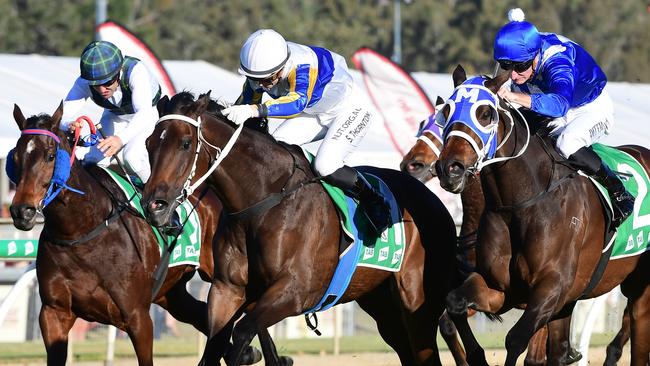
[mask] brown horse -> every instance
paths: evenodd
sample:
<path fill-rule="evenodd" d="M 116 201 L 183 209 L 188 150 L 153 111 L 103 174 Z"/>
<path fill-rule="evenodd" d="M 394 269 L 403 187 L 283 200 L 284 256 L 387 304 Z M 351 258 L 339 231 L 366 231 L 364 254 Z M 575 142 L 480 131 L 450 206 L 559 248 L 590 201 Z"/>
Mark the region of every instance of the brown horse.
<path fill-rule="evenodd" d="M 475 120 L 454 120 L 444 128 L 445 144 L 435 168 L 444 189 L 457 194 L 465 188 L 468 176 L 479 171 L 486 202 L 486 207 L 479 226 L 477 252 L 477 273 L 471 274 L 465 282 L 448 296 L 448 312 L 461 315 L 470 307 L 481 311 L 499 313 L 518 305 L 527 304 L 524 313 L 506 337 L 507 358 L 505 364 L 513 366 L 535 332 L 548 323 L 549 339 L 569 339 L 570 315 L 576 300 L 601 295 L 619 284 L 629 301 L 632 336 L 632 365 L 646 365 L 650 351 L 650 256 L 647 251 L 642 255 L 609 261 L 601 278 L 594 287 L 588 287 L 604 246 L 606 220 L 596 190 L 586 178 L 573 177 L 574 169 L 561 163 L 549 139 L 538 132 L 531 136 L 528 124 L 511 106 L 498 99 L 495 92 L 509 78 L 506 72 L 495 78 L 471 79 L 464 83 L 488 97 L 473 111 Z M 548 342 L 548 364 L 564 364 L 569 348 L 568 342 Z M 621 148 L 637 159 L 648 170 L 650 151 L 639 146 L 626 146 Z M 464 70 L 459 66 L 452 75 L 456 88 L 467 79 Z M 446 120 L 451 112 L 447 104 L 441 112 Z M 458 91 L 456 102 L 469 94 Z"/>
<path fill-rule="evenodd" d="M 212 107 L 208 93 L 195 100 L 190 93 L 179 93 L 169 101 L 161 100 L 158 108 L 167 119 L 159 122 L 149 141 L 152 174 L 144 193 L 144 201 L 152 224 L 167 223 L 172 208 L 191 180 L 205 178 L 222 202 L 226 213 L 213 251 L 220 253 L 208 299 L 210 319 L 210 336 L 201 364 L 215 364 L 223 355 L 223 345 L 232 332 L 235 351 L 248 344 L 257 332 L 287 317 L 303 314 L 319 302 L 332 277 L 338 261 L 341 232 L 337 211 L 328 195 L 315 178 L 308 162 L 297 147 L 276 142 L 270 135 L 248 128 L 237 128 Z M 356 300 L 376 321 L 382 338 L 398 352 L 402 365 L 440 365 L 435 337 L 438 319 L 444 310 L 444 298 L 451 285 L 450 273 L 455 270 L 454 255 L 455 231 L 452 219 L 441 201 L 418 181 L 398 171 L 368 167 L 363 170 L 378 176 L 387 183 L 397 199 L 405 225 L 406 245 L 401 272 L 392 273 L 366 267 L 358 267 L 340 303 Z M 233 328 L 233 322 L 250 302 L 255 304 L 252 308 Z M 226 357 L 227 365 L 236 364 L 237 352 L 232 352 L 235 357 Z M 201 141 L 203 148 L 196 149 Z"/>
<path fill-rule="evenodd" d="M 10 210 L 16 229 L 31 230 L 35 223 L 37 211 L 44 215 L 44 227 L 39 240 L 36 269 L 42 306 L 39 319 L 47 354 L 47 365 L 64 365 L 66 361 L 68 333 L 77 318 L 113 325 L 129 334 L 140 365 L 153 365 L 153 330 L 149 310 L 152 300 L 152 274 L 160 259 L 160 252 L 152 229 L 136 211 L 128 208 L 127 198 L 102 169 L 95 167 L 84 169 L 78 161 L 72 165 L 67 185 L 83 191 L 84 195 L 64 189 L 43 209 L 43 200 L 53 175 L 54 165 L 68 163 L 70 149 L 64 131 L 59 130 L 62 106 L 51 117 L 43 114 L 25 119 L 19 107 L 14 106 L 14 117 L 22 134 L 13 153 L 13 174 L 18 183 Z M 170 268 L 154 302 L 166 309 L 177 319 L 190 324 L 205 334 L 208 330 L 206 303 L 195 299 L 187 292 L 186 285 L 197 270 L 202 279 L 208 281 L 212 277 L 214 260 L 211 245 L 202 245 L 198 270 L 189 264 Z M 204 228 L 216 228 L 222 206 L 213 194 L 206 194 L 201 198 L 194 196 L 191 200 L 199 214 Z M 214 230 L 202 230 L 202 243 L 211 243 Z M 252 363 L 262 358 L 249 349 L 244 363 Z M 59 154 L 60 149 L 68 154 Z"/>

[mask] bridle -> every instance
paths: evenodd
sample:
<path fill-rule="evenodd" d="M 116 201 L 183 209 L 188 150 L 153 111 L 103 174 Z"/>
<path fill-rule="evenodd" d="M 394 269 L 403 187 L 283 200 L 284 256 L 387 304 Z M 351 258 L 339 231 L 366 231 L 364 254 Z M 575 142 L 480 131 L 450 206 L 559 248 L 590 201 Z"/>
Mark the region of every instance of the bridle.
<path fill-rule="evenodd" d="M 156 124 L 169 120 L 179 120 L 188 123 L 197 128 L 197 147 L 195 152 L 191 170 L 188 176 L 185 180 L 180 195 L 175 198 L 175 202 L 181 203 L 187 199 L 214 171 L 230 152 L 238 138 L 243 128 L 244 124 L 240 124 L 236 129 L 226 144 L 222 149 L 208 142 L 205 138 L 202 133 L 200 116 L 195 119 L 179 114 L 170 114 L 161 117 Z M 204 175 L 203 175 L 192 184 L 192 179 L 195 177 L 198 158 L 200 151 L 204 143 L 212 148 L 216 153 L 216 157 L 209 168 Z"/>

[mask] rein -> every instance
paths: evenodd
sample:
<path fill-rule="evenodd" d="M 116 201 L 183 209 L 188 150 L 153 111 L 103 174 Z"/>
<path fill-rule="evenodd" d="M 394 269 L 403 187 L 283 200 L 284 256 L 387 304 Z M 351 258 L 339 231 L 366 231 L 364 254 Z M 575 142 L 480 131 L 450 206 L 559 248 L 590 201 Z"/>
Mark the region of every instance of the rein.
<path fill-rule="evenodd" d="M 550 151 L 546 143 L 539 134 L 534 135 L 540 140 L 543 149 L 551 161 L 551 170 L 547 184 L 545 189 L 539 192 L 533 196 L 521 202 L 516 203 L 513 205 L 499 205 L 489 208 L 493 211 L 497 212 L 516 211 L 530 206 L 538 202 L 547 194 L 553 191 L 562 185 L 566 181 L 575 177 L 576 173 L 573 172 L 557 180 L 553 181 L 553 177 L 555 172 L 556 161 Z M 523 123 L 526 127 L 527 131 L 527 139 L 525 147 L 526 149 L 530 140 L 530 128 L 526 119 L 518 110 L 508 103 L 511 108 L 517 110 L 522 119 Z M 514 121 L 511 116 L 511 123 L 514 124 Z M 518 155 L 510 158 L 515 158 L 520 156 L 521 154 Z"/>

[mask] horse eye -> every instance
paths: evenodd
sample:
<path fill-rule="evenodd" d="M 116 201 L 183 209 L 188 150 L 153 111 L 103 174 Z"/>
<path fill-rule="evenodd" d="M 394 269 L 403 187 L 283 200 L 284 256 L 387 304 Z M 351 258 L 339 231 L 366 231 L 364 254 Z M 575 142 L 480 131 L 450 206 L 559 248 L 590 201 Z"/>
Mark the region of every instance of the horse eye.
<path fill-rule="evenodd" d="M 191 141 L 184 141 L 182 147 L 183 149 L 188 150 L 190 149 L 191 145 Z"/>
<path fill-rule="evenodd" d="M 55 157 L 55 154 L 51 153 L 49 153 L 47 157 L 47 161 L 49 162 L 54 161 Z"/>

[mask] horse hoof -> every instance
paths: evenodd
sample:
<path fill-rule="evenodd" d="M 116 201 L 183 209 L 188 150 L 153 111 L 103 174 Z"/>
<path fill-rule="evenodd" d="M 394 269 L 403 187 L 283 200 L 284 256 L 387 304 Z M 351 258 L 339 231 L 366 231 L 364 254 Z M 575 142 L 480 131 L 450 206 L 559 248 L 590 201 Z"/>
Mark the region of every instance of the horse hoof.
<path fill-rule="evenodd" d="M 242 353 L 240 361 L 241 366 L 242 365 L 251 365 L 256 363 L 262 360 L 262 354 L 260 350 L 255 347 L 251 346 L 247 346 Z"/>
<path fill-rule="evenodd" d="M 281 356 L 279 357 L 280 361 L 280 365 L 283 366 L 292 366 L 293 364 L 293 359 L 287 356 Z"/>
<path fill-rule="evenodd" d="M 567 359 L 567 365 L 575 363 L 582 359 L 583 356 L 582 355 L 579 351 L 571 347 L 568 354 Z"/>

